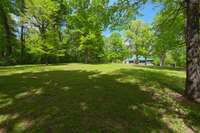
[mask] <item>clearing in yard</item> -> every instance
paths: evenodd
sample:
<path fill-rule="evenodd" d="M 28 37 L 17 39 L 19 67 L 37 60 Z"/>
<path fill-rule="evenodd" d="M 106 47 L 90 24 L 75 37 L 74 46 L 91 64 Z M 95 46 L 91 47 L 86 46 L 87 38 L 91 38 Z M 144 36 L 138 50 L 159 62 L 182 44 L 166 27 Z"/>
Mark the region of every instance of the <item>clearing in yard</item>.
<path fill-rule="evenodd" d="M 185 72 L 181 70 L 177 70 L 155 67 L 144 67 L 131 65 L 113 64 L 86 65 L 84 64 L 64 64 L 62 65 L 34 65 L 6 67 L 0 67 L 0 132 L 25 132 L 29 133 L 33 132 L 56 133 L 62 132 L 73 133 L 127 133 L 153 133 L 168 132 L 187 133 L 200 132 L 200 105 L 189 102 L 182 96 L 185 84 Z"/>

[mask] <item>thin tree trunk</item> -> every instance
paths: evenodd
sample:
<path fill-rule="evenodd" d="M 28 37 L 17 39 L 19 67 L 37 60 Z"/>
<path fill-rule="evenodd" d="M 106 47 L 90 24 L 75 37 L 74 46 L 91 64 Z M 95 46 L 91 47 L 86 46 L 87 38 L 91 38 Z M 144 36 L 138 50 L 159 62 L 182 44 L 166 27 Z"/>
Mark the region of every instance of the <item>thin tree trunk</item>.
<path fill-rule="evenodd" d="M 160 61 L 160 66 L 164 66 L 165 64 L 165 54 L 163 54 L 162 56 L 161 54 Z"/>
<path fill-rule="evenodd" d="M 145 57 L 145 67 L 147 64 L 147 57 Z"/>
<path fill-rule="evenodd" d="M 48 65 L 49 61 L 48 60 L 48 56 L 49 55 L 45 54 L 45 64 Z"/>
<path fill-rule="evenodd" d="M 41 36 L 42 41 L 44 41 L 43 44 L 46 40 L 46 28 L 44 27 L 46 27 L 44 23 L 44 21 L 41 26 L 40 28 L 39 26 L 39 29 Z M 48 54 L 46 53 L 43 55 L 44 59 L 45 60 L 43 60 L 46 65 L 48 65 Z M 47 51 L 47 49 L 46 45 L 43 45 L 43 50 L 46 51 Z M 41 59 L 42 59 L 42 58 L 41 57 Z"/>
<path fill-rule="evenodd" d="M 175 69 L 177 66 L 177 61 L 175 61 L 174 66 Z"/>
<path fill-rule="evenodd" d="M 199 30 L 199 19 L 200 1 L 198 0 L 185 0 L 186 10 L 186 16 L 187 20 L 186 25 L 186 38 L 187 56 L 187 60 L 186 69 L 187 73 L 186 84 L 186 88 L 185 93 L 188 98 L 197 102 L 200 102 L 200 56 L 199 52 L 200 44 L 200 40 L 199 35 L 200 37 Z"/>
<path fill-rule="evenodd" d="M 58 32 L 59 40 L 61 43 L 63 40 L 62 33 L 59 28 Z"/>
<path fill-rule="evenodd" d="M 20 54 L 21 58 L 21 62 L 23 65 L 24 61 L 24 54 L 25 50 L 24 52 L 25 48 L 25 43 L 24 30 L 25 28 L 23 23 L 22 22 L 21 29 L 20 43 L 21 45 L 21 54 L 20 52 L 21 56 Z M 20 13 L 24 14 L 25 12 L 25 4 L 24 0 L 20 0 L 19 3 L 20 1 L 19 5 Z"/>
<path fill-rule="evenodd" d="M 25 41 L 24 38 L 24 26 L 22 24 L 21 29 L 21 35 L 20 39 L 21 43 L 21 63 L 24 63 L 24 51 L 25 47 L 24 42 Z"/>
<path fill-rule="evenodd" d="M 6 56 L 10 56 L 12 52 L 11 41 L 11 34 L 9 24 L 8 26 L 7 22 L 5 22 L 5 28 L 6 38 L 5 36 L 6 40 Z M 7 20 L 6 19 L 6 21 L 7 21 Z"/>
<path fill-rule="evenodd" d="M 1 53 L 1 57 L 4 57 L 4 50 L 2 50 Z"/>
<path fill-rule="evenodd" d="M 87 48 L 86 47 L 84 56 L 85 64 L 88 64 L 89 56 L 89 52 Z"/>
<path fill-rule="evenodd" d="M 138 64 L 139 62 L 139 57 L 137 53 L 136 56 L 136 62 L 134 63 Z"/>

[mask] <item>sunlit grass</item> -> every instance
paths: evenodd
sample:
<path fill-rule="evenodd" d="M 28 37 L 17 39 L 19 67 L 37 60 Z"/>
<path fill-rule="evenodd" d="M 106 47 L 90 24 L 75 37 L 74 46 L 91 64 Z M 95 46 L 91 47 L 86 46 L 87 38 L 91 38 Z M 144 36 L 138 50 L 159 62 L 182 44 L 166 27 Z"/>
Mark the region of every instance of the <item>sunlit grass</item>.
<path fill-rule="evenodd" d="M 83 64 L 64 64 L 60 65 L 33 65 L 6 67 L 0 67 L 0 131 L 9 132 L 82 132 L 120 132 L 118 133 L 139 132 L 145 133 L 154 132 L 178 132 L 183 133 L 200 131 L 200 109 L 199 105 L 187 101 L 182 95 L 184 89 L 185 73 L 184 71 L 165 68 L 134 66 L 135 65 L 112 64 L 87 65 Z"/>

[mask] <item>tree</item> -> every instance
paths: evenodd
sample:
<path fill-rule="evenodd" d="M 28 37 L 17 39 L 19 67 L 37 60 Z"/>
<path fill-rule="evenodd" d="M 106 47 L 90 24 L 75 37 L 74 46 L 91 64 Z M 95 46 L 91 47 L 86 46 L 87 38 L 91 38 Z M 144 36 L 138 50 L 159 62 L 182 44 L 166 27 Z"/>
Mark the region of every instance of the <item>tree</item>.
<path fill-rule="evenodd" d="M 126 31 L 126 37 L 129 41 L 130 42 L 129 46 L 132 50 L 134 55 L 136 55 L 137 62 L 140 55 L 145 57 L 145 61 L 152 53 L 153 43 L 154 38 L 153 33 L 149 25 L 144 23 L 143 21 L 139 20 L 133 20 L 135 21 L 131 21 L 127 30 Z M 145 63 L 146 65 L 146 60 Z"/>
<path fill-rule="evenodd" d="M 186 27 L 186 40 L 187 56 L 186 58 L 187 62 L 186 71 L 187 69 L 186 88 L 185 93 L 188 98 L 193 100 L 197 102 L 200 102 L 200 51 L 199 53 L 200 45 L 200 39 L 199 26 L 200 5 L 200 1 L 198 0 L 185 0 L 186 10 L 186 16 L 187 20 Z"/>
<path fill-rule="evenodd" d="M 186 62 L 186 54 L 185 56 L 186 51 L 185 47 L 178 47 L 180 48 L 176 48 L 170 51 L 170 53 L 174 61 L 174 67 L 178 66 L 185 67 L 186 65 L 185 66 Z"/>
<path fill-rule="evenodd" d="M 172 9 L 171 5 L 170 7 L 166 7 L 163 9 L 162 9 L 160 13 L 158 13 L 154 21 L 154 27 L 156 39 L 155 38 L 154 54 L 158 56 L 160 59 L 160 66 L 166 65 L 165 64 L 165 59 L 168 52 L 174 49 L 177 49 L 181 47 L 184 47 L 184 29 L 183 31 L 184 25 L 184 18 L 183 14 L 181 14 L 178 16 L 175 17 L 177 18 L 172 17 L 172 19 L 168 20 L 170 16 L 172 10 L 173 11 L 174 5 Z M 166 20 L 167 20 L 169 21 L 167 23 Z"/>
<path fill-rule="evenodd" d="M 81 36 L 80 41 L 80 49 L 84 54 L 84 61 L 86 64 L 90 62 L 94 62 L 94 60 L 91 60 L 92 56 L 94 56 L 96 53 L 98 57 L 98 52 L 103 52 L 101 48 L 103 44 L 101 43 L 103 43 L 102 40 L 101 35 L 90 32 L 89 33 L 84 36 L 84 35 Z"/>
<path fill-rule="evenodd" d="M 41 58 L 42 63 L 43 61 L 44 60 L 47 65 L 48 63 L 48 57 L 52 52 L 54 45 L 51 41 L 51 43 L 48 42 L 50 41 L 48 37 L 49 33 L 46 32 L 54 32 L 53 30 L 54 22 L 52 18 L 54 18 L 56 13 L 58 10 L 58 4 L 51 0 L 31 0 L 33 1 L 26 0 L 26 16 L 33 29 L 37 28 L 40 34 L 40 37 L 37 39 L 40 39 L 39 43 L 40 47 L 36 45 L 37 47 L 36 49 L 40 48 L 40 50 L 38 51 L 42 52 L 42 54 L 43 58 Z M 36 31 L 35 33 L 37 33 Z"/>
<path fill-rule="evenodd" d="M 140 38 L 142 39 L 141 42 L 140 53 L 143 57 L 144 55 L 145 61 L 145 65 L 147 65 L 147 58 L 150 56 L 152 56 L 154 41 L 154 35 L 152 31 L 151 30 L 150 26 L 146 24 L 145 24 L 143 28 L 141 29 L 142 31 L 143 36 Z"/>
<path fill-rule="evenodd" d="M 179 22 L 184 23 L 185 18 L 186 20 L 186 28 L 182 27 L 182 31 L 185 31 L 185 37 L 183 33 L 182 35 L 182 39 L 185 39 L 186 45 L 186 85 L 185 94 L 188 98 L 197 102 L 200 102 L 200 53 L 199 51 L 200 47 L 200 43 L 199 36 L 200 38 L 199 31 L 199 16 L 200 4 L 199 0 L 179 0 L 173 1 L 165 0 L 167 1 L 162 1 L 163 6 L 164 8 L 160 11 L 162 12 L 168 10 L 167 12 L 167 16 L 164 22 L 168 23 L 173 24 L 176 19 L 177 21 L 177 17 L 183 16 L 183 19 Z M 173 28 L 177 28 L 174 25 Z M 160 2 L 159 0 L 154 0 Z"/>
<path fill-rule="evenodd" d="M 23 0 L 17 0 L 16 2 L 16 6 L 18 10 L 17 9 L 18 13 L 17 11 L 17 16 L 19 16 L 19 20 L 20 34 L 19 32 L 20 36 L 20 62 L 22 63 L 24 62 L 25 48 L 25 30 L 26 28 L 25 23 L 26 25 L 25 18 L 25 1 Z"/>
<path fill-rule="evenodd" d="M 101 33 L 106 25 L 108 20 L 107 16 L 108 8 L 107 10 L 108 5 L 108 1 L 104 1 L 96 0 L 92 1 L 84 0 L 80 1 L 77 0 L 69 2 L 68 5 L 70 6 L 70 10 L 72 10 L 72 12 L 67 16 L 66 17 L 66 23 L 68 27 L 66 27 L 66 31 L 71 34 L 71 31 L 75 31 L 78 33 L 76 37 L 77 41 L 74 41 L 78 44 L 74 44 L 79 47 L 77 47 L 79 51 L 83 55 L 85 64 L 86 63 L 91 62 L 97 62 L 97 60 L 101 60 L 100 58 L 102 57 L 103 51 L 103 37 Z M 74 39 L 74 37 L 70 39 Z"/>
<path fill-rule="evenodd" d="M 125 45 L 121 36 L 120 33 L 115 32 L 113 33 L 107 38 L 106 38 L 105 42 L 106 40 L 105 44 L 106 42 L 105 47 L 105 51 L 107 58 L 108 61 L 111 62 L 116 62 L 121 61 L 127 57 L 128 55 L 128 50 Z"/>
<path fill-rule="evenodd" d="M 14 22 L 11 16 L 11 13 L 14 13 L 14 9 L 13 4 L 11 0 L 2 0 L 0 3 L 0 23 L 2 27 L 1 28 L 2 32 L 3 31 L 2 37 L 3 35 L 4 40 L 3 45 L 4 43 L 4 49 L 1 54 L 3 56 L 7 56 L 5 57 L 11 56 L 12 52 L 12 48 L 13 48 L 15 36 L 14 33 Z"/>

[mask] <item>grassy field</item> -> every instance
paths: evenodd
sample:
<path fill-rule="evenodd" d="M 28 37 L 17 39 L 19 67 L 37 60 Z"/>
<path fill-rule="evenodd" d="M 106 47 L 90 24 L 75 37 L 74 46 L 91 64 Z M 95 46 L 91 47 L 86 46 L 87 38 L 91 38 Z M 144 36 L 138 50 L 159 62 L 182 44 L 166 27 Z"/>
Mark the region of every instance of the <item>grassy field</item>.
<path fill-rule="evenodd" d="M 63 65 L 51 65 L 47 66 L 43 65 L 16 66 L 10 67 L 0 67 L 0 132 L 5 133 L 9 132 L 46 133 L 58 133 L 62 132 L 69 133 L 169 133 L 187 133 L 200 132 L 200 106 L 190 102 L 183 98 L 182 95 L 184 88 L 185 72 L 180 70 L 164 69 L 153 67 L 145 67 L 129 65 L 115 64 L 95 65 L 73 64 L 65 64 Z"/>

